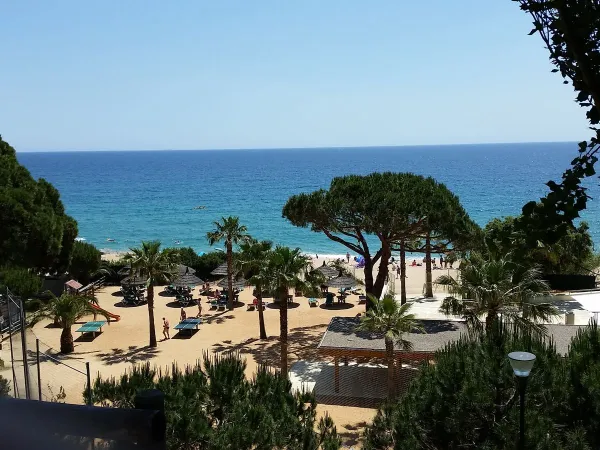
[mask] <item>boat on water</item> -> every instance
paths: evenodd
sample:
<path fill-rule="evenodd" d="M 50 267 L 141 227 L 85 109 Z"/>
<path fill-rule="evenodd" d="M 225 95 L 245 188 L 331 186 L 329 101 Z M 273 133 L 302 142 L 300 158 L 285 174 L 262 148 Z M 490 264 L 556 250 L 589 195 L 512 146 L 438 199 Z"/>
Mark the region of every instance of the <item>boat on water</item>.
<path fill-rule="evenodd" d="M 115 242 L 115 239 L 111 238 L 107 238 L 107 240 L 105 241 L 110 242 Z"/>
<path fill-rule="evenodd" d="M 198 205 L 200 206 L 196 206 L 192 209 L 197 210 L 202 210 L 206 209 L 206 206 L 202 205 Z"/>
<path fill-rule="evenodd" d="M 183 242 L 179 240 L 175 240 L 174 243 L 177 245 L 179 245 L 183 243 Z"/>

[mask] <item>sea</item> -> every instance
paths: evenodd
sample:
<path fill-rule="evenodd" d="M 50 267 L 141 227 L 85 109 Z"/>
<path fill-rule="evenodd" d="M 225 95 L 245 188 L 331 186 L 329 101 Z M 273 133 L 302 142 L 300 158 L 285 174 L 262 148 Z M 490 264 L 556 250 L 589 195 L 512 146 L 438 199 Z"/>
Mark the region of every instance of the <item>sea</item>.
<path fill-rule="evenodd" d="M 205 235 L 222 216 L 237 215 L 252 236 L 279 244 L 301 248 L 304 252 L 321 256 L 346 255 L 346 248 L 309 229 L 294 227 L 281 216 L 282 207 L 291 195 L 327 188 L 334 177 L 350 174 L 366 174 L 377 171 L 411 172 L 434 177 L 455 193 L 473 220 L 483 226 L 493 218 L 519 214 L 523 205 L 544 195 L 548 191 L 545 182 L 559 179 L 577 153 L 576 143 L 524 143 L 507 144 L 342 148 L 228 150 L 53 152 L 19 152 L 18 159 L 36 178 L 41 177 L 49 181 L 59 190 L 66 210 L 79 223 L 79 239 L 89 242 L 106 252 L 123 251 L 140 244 L 141 240 L 159 240 L 167 247 L 191 247 L 200 252 L 211 251 Z M 588 222 L 597 249 L 600 245 L 600 181 L 595 178 L 585 182 L 593 198 L 581 217 Z"/>

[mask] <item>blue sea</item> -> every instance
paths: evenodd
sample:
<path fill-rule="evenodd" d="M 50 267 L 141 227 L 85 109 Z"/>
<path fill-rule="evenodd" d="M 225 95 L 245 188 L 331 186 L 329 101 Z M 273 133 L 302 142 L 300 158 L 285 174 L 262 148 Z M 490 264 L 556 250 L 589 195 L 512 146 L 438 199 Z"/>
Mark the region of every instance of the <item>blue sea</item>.
<path fill-rule="evenodd" d="M 210 251 L 205 235 L 222 216 L 238 215 L 254 237 L 300 248 L 305 252 L 326 255 L 346 254 L 347 249 L 319 234 L 293 226 L 280 216 L 282 207 L 290 195 L 327 187 L 333 177 L 349 174 L 367 174 L 374 171 L 412 172 L 434 177 L 456 193 L 472 218 L 482 226 L 492 218 L 519 214 L 524 203 L 537 199 L 546 192 L 545 181 L 559 179 L 577 152 L 576 143 L 529 143 L 438 146 L 258 150 L 61 152 L 18 153 L 18 159 L 36 177 L 44 177 L 58 188 L 68 213 L 78 221 L 80 237 L 106 251 L 126 250 L 144 240 L 160 239 L 166 247 L 189 246 L 199 251 Z M 589 222 L 596 247 L 600 244 L 600 200 L 593 199 L 582 217 Z M 596 177 L 587 183 L 590 195 L 597 198 L 600 190 Z"/>

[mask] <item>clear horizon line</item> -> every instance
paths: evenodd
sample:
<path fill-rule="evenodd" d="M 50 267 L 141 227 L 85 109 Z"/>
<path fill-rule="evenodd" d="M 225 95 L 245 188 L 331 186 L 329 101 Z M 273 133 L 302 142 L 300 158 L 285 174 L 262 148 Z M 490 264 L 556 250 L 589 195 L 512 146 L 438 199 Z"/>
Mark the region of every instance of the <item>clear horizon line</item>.
<path fill-rule="evenodd" d="M 175 152 L 212 151 L 250 151 L 273 150 L 287 151 L 288 150 L 321 150 L 344 149 L 353 149 L 394 148 L 433 147 L 477 146 L 507 145 L 522 144 L 551 144 L 572 143 L 576 144 L 578 141 L 564 140 L 566 141 L 517 141 L 495 142 L 469 143 L 435 144 L 412 144 L 390 145 L 340 146 L 319 146 L 297 147 L 266 147 L 262 148 L 258 147 L 234 148 L 198 148 L 200 149 L 189 148 L 139 149 L 74 149 L 16 150 L 17 153 L 67 153 L 88 152 L 92 153 L 107 152 L 164 152 L 171 151 Z"/>

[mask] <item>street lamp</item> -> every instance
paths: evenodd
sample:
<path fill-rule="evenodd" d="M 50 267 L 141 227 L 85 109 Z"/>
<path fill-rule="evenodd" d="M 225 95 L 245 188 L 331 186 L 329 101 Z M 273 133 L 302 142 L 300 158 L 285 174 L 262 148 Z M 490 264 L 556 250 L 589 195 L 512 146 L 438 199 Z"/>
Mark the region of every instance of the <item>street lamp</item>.
<path fill-rule="evenodd" d="M 525 395 L 528 378 L 534 364 L 536 357 L 534 354 L 527 352 L 518 351 L 507 354 L 514 373 L 517 377 L 520 397 L 520 428 L 519 449 L 524 450 L 525 446 L 524 430 L 525 428 L 525 417 L 524 413 Z"/>

